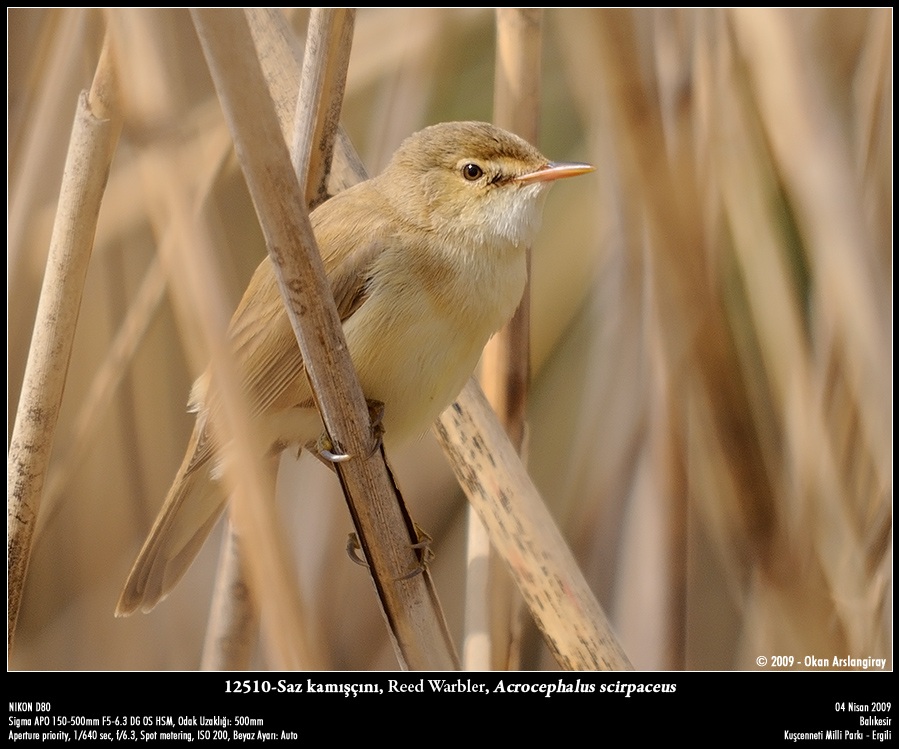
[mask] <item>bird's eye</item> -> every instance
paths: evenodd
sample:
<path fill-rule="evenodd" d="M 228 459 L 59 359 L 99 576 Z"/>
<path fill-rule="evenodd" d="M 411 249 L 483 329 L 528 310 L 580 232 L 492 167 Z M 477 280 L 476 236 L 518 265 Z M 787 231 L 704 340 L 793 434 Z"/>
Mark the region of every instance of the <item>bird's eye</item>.
<path fill-rule="evenodd" d="M 484 173 L 482 168 L 476 164 L 472 163 L 467 163 L 462 168 L 462 176 L 468 181 L 477 181 Z"/>

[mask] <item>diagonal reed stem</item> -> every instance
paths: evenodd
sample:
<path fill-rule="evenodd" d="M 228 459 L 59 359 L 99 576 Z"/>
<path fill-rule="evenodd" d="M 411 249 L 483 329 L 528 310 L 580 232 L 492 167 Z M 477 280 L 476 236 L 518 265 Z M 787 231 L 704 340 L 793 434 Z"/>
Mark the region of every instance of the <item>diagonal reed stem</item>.
<path fill-rule="evenodd" d="M 348 356 L 337 312 L 324 272 L 299 185 L 261 71 L 247 23 L 241 12 L 196 10 L 192 13 L 250 190 L 297 337 L 309 377 L 330 438 L 353 456 L 370 455 L 371 428 L 366 404 Z M 393 482 L 380 450 L 369 458 L 347 461 L 338 469 L 385 614 L 395 639 L 397 655 L 404 668 L 448 669 L 457 664 L 442 616 L 422 575 L 401 579 L 419 564 L 411 544 L 417 540 L 395 493 Z"/>
<path fill-rule="evenodd" d="M 107 41 L 100 58 L 91 91 L 82 93 L 75 116 L 51 243 L 24 380 L 8 455 L 8 650 L 12 646 L 41 498 L 42 491 L 67 373 L 87 269 L 89 264 L 102 197 L 121 128 L 111 50 Z"/>
<path fill-rule="evenodd" d="M 455 403 L 440 416 L 435 431 L 469 500 L 488 529 L 492 543 L 503 556 L 547 644 L 561 667 L 567 670 L 629 670 L 631 665 L 555 523 L 475 380 L 471 378 Z"/>

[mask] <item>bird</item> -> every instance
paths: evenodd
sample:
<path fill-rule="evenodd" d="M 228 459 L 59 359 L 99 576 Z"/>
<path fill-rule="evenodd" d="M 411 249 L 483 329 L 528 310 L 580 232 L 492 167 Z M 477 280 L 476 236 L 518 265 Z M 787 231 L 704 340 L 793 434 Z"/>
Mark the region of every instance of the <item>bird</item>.
<path fill-rule="evenodd" d="M 548 187 L 559 179 L 594 171 L 588 163 L 551 162 L 523 138 L 489 123 L 470 121 L 432 124 L 404 140 L 381 173 L 331 197 L 309 215 L 342 324 L 348 350 L 367 400 L 383 405 L 381 429 L 385 450 L 423 433 L 459 393 L 475 369 L 486 341 L 512 317 L 522 297 L 527 275 L 527 250 L 537 235 Z M 272 454 L 292 445 L 314 449 L 323 429 L 303 367 L 302 357 L 269 258 L 265 257 L 255 271 L 229 325 L 229 342 L 251 413 Z M 221 474 L 220 452 L 209 427 L 217 406 L 208 369 L 193 385 L 188 408 L 198 415 L 184 458 L 158 516 L 128 576 L 116 608 L 117 617 L 154 609 L 184 575 L 225 507 L 227 496 L 217 480 Z"/>

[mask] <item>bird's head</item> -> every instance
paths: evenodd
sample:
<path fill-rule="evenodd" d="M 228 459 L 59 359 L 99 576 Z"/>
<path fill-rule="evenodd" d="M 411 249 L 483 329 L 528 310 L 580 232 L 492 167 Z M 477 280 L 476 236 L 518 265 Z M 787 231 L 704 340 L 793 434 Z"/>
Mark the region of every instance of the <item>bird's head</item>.
<path fill-rule="evenodd" d="M 441 232 L 466 242 L 507 243 L 516 247 L 530 244 L 539 228 L 546 189 L 554 180 L 593 171 L 593 167 L 583 163 L 555 163 L 548 160 L 535 148 L 520 137 L 485 122 L 450 122 L 431 126 L 412 135 L 401 145 L 381 177 L 382 183 L 404 220 L 427 232 Z"/>

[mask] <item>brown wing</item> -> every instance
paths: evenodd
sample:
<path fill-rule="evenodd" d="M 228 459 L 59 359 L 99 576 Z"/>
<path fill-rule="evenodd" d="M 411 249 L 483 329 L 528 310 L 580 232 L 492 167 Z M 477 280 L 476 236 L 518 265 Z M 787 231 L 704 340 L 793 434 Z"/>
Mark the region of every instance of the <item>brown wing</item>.
<path fill-rule="evenodd" d="M 302 357 L 280 293 L 270 260 L 267 256 L 257 268 L 231 321 L 229 330 L 234 353 L 253 414 L 258 415 L 270 410 L 280 410 L 300 406 L 311 406 L 313 402 L 303 367 Z M 370 202 L 358 194 L 370 184 L 364 183 L 333 198 L 314 211 L 311 218 L 341 321 L 346 321 L 366 300 L 372 267 L 390 235 L 384 213 L 379 211 L 377 196 Z M 208 371 L 197 381 L 192 396 L 192 406 L 201 418 L 215 407 L 208 393 Z M 200 433 L 195 454 L 188 470 L 193 471 L 211 457 L 214 446 L 205 427 Z"/>

